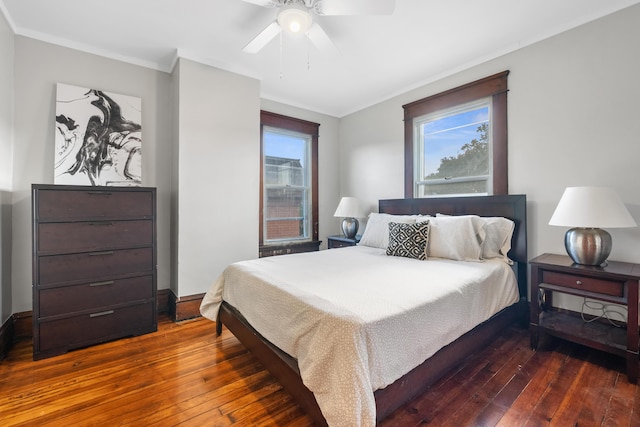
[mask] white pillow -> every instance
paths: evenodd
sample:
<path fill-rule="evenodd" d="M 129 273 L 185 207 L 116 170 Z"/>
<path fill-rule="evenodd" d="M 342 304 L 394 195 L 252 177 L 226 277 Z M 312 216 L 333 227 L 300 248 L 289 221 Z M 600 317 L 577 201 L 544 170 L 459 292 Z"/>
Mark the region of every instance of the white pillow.
<path fill-rule="evenodd" d="M 472 216 L 438 216 L 429 218 L 430 228 L 429 240 L 427 250 L 427 256 L 432 257 L 443 258 L 462 261 L 482 261 L 482 250 L 481 246 L 484 239 L 483 230 L 476 227 L 475 220 Z"/>
<path fill-rule="evenodd" d="M 365 230 L 362 235 L 359 245 L 374 247 L 387 250 L 389 240 L 389 222 L 402 223 L 415 223 L 415 219 L 419 216 L 415 215 L 395 215 L 380 213 L 370 213 L 368 219 Z"/>
<path fill-rule="evenodd" d="M 515 228 L 515 223 L 507 218 L 499 217 L 479 217 L 484 224 L 485 238 L 482 248 L 483 250 L 483 258 L 488 259 L 497 258 L 501 259 L 510 264 L 513 262 L 506 256 L 511 248 L 512 235 Z"/>
<path fill-rule="evenodd" d="M 464 215 L 460 217 L 470 217 L 474 218 L 477 232 L 482 232 L 484 237 L 481 245 L 482 251 L 481 255 L 483 259 L 492 259 L 496 258 L 501 259 L 509 264 L 513 263 L 507 255 L 511 248 L 511 243 L 513 232 L 515 228 L 515 224 L 513 221 L 503 217 L 482 217 L 474 215 Z M 447 215 L 437 214 L 437 217 L 450 217 Z"/>

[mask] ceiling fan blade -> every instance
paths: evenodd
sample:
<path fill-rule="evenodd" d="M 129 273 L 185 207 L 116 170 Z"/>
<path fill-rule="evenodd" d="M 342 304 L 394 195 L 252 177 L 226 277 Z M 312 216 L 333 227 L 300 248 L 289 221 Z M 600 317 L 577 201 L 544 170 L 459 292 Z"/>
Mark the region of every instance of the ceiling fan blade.
<path fill-rule="evenodd" d="M 261 50 L 264 46 L 280 33 L 281 29 L 276 20 L 270 24 L 252 40 L 245 46 L 242 50 L 247 53 L 256 53 Z"/>
<path fill-rule="evenodd" d="M 315 5 L 315 11 L 320 15 L 389 15 L 393 13 L 395 6 L 395 0 L 319 0 Z"/>
<path fill-rule="evenodd" d="M 242 1 L 253 4 L 265 7 L 273 7 L 277 5 L 271 0 L 242 0 Z"/>
<path fill-rule="evenodd" d="M 323 29 L 315 21 L 307 32 L 307 35 L 309 39 L 319 50 L 323 51 L 327 51 L 337 53 L 338 49 Z"/>

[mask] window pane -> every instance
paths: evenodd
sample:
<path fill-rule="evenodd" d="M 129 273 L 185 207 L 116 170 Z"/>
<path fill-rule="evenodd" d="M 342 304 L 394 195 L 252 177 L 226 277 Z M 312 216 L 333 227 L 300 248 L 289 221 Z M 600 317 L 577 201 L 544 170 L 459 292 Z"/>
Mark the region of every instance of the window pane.
<path fill-rule="evenodd" d="M 276 242 L 309 239 L 308 218 L 309 213 L 310 173 L 307 167 L 308 163 L 310 140 L 309 136 L 277 128 L 265 127 L 263 133 L 264 175 L 263 179 L 264 187 L 264 233 L 263 240 L 267 242 Z"/>
<path fill-rule="evenodd" d="M 304 170 L 300 161 L 301 160 L 270 156 L 265 156 L 265 160 L 264 171 L 265 175 L 264 179 L 265 185 L 287 185 L 302 186 L 305 184 L 304 179 Z"/>
<path fill-rule="evenodd" d="M 308 138 L 288 134 L 281 132 L 271 131 L 265 130 L 263 137 L 263 147 L 265 171 L 265 185 L 273 185 L 271 184 L 301 186 L 306 184 L 304 169 L 306 165 Z"/>
<path fill-rule="evenodd" d="M 487 189 L 488 180 L 483 180 L 467 181 L 457 182 L 453 182 L 426 184 L 419 184 L 417 187 L 417 197 L 426 197 L 448 195 L 452 194 L 461 195 L 469 195 L 488 194 L 488 187 Z"/>
<path fill-rule="evenodd" d="M 308 192 L 304 189 L 286 188 L 268 188 L 265 193 L 265 211 L 264 215 L 266 223 L 266 240 L 287 240 L 308 238 L 308 236 L 305 225 L 305 219 L 307 212 L 306 207 L 308 202 L 307 197 Z"/>
<path fill-rule="evenodd" d="M 417 169 L 422 172 L 417 181 L 444 180 L 469 177 L 487 177 L 490 171 L 489 140 L 489 105 L 484 106 L 432 118 L 427 117 L 420 125 L 420 133 L 422 141 L 422 165 Z"/>

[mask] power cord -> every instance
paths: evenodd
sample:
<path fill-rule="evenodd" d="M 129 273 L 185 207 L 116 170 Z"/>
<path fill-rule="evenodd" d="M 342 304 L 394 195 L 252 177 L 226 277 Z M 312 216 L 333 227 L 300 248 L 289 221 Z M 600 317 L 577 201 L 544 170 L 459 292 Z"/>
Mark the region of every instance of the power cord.
<path fill-rule="evenodd" d="M 583 322 L 589 323 L 599 319 L 605 318 L 612 325 L 620 328 L 625 326 L 625 321 L 627 317 L 627 307 L 613 304 L 606 304 L 600 301 L 590 301 L 584 296 L 582 306 L 581 315 Z M 600 310 L 602 313 L 590 319 L 585 319 L 585 308 L 593 310 Z M 623 319 L 622 321 L 612 319 L 609 315 L 614 314 Z M 623 309 L 625 313 L 623 313 L 611 308 Z"/>

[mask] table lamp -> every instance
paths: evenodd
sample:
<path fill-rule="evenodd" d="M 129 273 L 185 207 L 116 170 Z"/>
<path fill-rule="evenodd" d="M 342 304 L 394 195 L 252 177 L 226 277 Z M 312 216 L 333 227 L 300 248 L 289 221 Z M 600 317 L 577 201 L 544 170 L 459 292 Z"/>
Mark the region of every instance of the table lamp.
<path fill-rule="evenodd" d="M 355 238 L 359 225 L 359 221 L 355 218 L 365 216 L 358 199 L 351 197 L 342 197 L 342 198 L 334 214 L 334 217 L 343 217 L 341 226 L 344 236 L 348 238 Z"/>
<path fill-rule="evenodd" d="M 601 228 L 617 228 L 636 227 L 636 223 L 614 190 L 606 187 L 586 187 L 570 187 L 566 188 L 549 222 L 550 225 L 572 227 L 565 233 L 565 247 L 568 254 L 575 263 L 584 265 L 599 266 L 605 262 L 611 252 L 612 244 L 611 234 Z"/>

